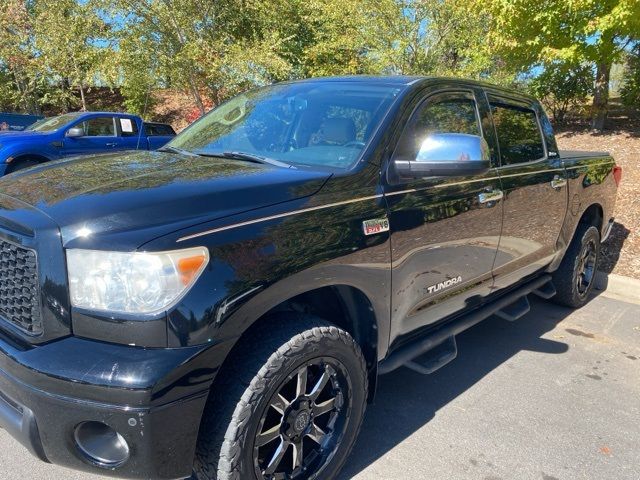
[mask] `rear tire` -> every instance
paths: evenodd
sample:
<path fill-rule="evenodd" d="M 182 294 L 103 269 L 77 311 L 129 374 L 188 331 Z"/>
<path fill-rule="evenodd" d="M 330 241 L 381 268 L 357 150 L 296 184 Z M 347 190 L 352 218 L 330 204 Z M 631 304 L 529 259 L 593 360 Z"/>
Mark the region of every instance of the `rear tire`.
<path fill-rule="evenodd" d="M 600 233 L 594 225 L 580 224 L 572 241 L 558 269 L 553 274 L 553 281 L 558 293 L 551 299 L 556 303 L 573 308 L 579 308 L 586 304 L 594 285 L 594 281 L 600 257 Z"/>
<path fill-rule="evenodd" d="M 203 416 L 194 464 L 194 478 L 204 480 L 273 480 L 284 478 L 299 480 L 333 479 L 344 464 L 355 442 L 363 419 L 367 395 L 367 374 L 364 357 L 358 345 L 347 332 L 316 317 L 295 313 L 284 313 L 267 320 L 235 348 L 215 382 Z"/>

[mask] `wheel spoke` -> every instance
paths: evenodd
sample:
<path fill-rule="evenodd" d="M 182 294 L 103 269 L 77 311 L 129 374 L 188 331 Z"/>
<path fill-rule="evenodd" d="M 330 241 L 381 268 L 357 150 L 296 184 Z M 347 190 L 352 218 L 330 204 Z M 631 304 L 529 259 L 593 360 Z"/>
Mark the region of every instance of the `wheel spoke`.
<path fill-rule="evenodd" d="M 280 425 L 277 425 L 272 428 L 266 431 L 259 434 L 256 441 L 256 446 L 261 447 L 268 444 L 280 437 Z"/>
<path fill-rule="evenodd" d="M 278 467 L 285 455 L 290 443 L 282 439 L 268 464 L 263 474 L 269 475 L 273 474 Z"/>
<path fill-rule="evenodd" d="M 319 404 L 315 404 L 312 406 L 312 410 L 315 417 L 323 415 L 333 410 L 336 406 L 336 399 L 335 397 Z"/>
<path fill-rule="evenodd" d="M 308 433 L 307 432 L 307 436 L 317 443 L 318 445 L 322 446 L 324 440 L 327 434 L 314 423 L 313 423 Z"/>
<path fill-rule="evenodd" d="M 290 404 L 290 402 L 279 393 L 278 393 L 276 397 L 272 400 L 271 405 L 271 407 L 275 409 L 278 413 L 283 414 L 286 409 Z"/>
<path fill-rule="evenodd" d="M 292 444 L 293 450 L 293 470 L 303 467 L 303 443 L 301 439 L 299 442 Z"/>
<path fill-rule="evenodd" d="M 323 390 L 329 381 L 332 373 L 333 373 L 333 369 L 327 365 L 323 373 L 314 386 L 309 396 L 313 402 L 315 401 Z"/>
<path fill-rule="evenodd" d="M 297 377 L 297 381 L 296 394 L 297 398 L 306 394 L 308 374 L 308 367 L 304 366 L 298 370 Z"/>

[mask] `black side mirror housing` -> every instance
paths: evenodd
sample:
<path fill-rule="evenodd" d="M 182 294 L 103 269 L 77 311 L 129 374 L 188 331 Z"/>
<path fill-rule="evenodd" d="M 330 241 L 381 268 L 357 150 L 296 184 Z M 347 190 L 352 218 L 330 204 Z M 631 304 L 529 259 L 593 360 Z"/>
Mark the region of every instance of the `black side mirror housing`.
<path fill-rule="evenodd" d="M 431 134 L 424 139 L 415 159 L 396 158 L 393 163 L 397 175 L 401 178 L 421 178 L 433 176 L 462 176 L 477 175 L 485 173 L 491 168 L 490 153 L 488 145 L 482 137 L 468 134 L 450 133 L 443 134 Z"/>
<path fill-rule="evenodd" d="M 75 138 L 77 138 L 85 136 L 84 128 L 80 127 L 71 127 L 66 133 L 66 137 Z"/>

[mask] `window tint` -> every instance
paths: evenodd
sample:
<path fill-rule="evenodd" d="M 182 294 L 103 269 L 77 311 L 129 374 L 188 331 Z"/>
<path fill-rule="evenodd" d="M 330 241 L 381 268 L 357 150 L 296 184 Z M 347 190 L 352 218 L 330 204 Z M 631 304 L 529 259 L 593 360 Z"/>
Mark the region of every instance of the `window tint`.
<path fill-rule="evenodd" d="M 115 136 L 114 123 L 112 117 L 98 117 L 85 121 L 80 124 L 84 130 L 85 136 Z"/>
<path fill-rule="evenodd" d="M 132 118 L 117 118 L 117 122 L 119 123 L 119 129 L 122 137 L 127 137 L 138 136 L 138 129 L 137 122 Z"/>
<path fill-rule="evenodd" d="M 492 104 L 491 109 L 500 148 L 502 166 L 506 165 L 537 160 L 545 156 L 544 147 L 536 115 L 533 110 L 502 104 Z"/>
<path fill-rule="evenodd" d="M 448 93 L 433 97 L 420 107 L 403 133 L 396 152 L 396 158 L 415 159 L 425 139 L 430 135 L 434 134 L 455 133 L 481 136 L 481 131 L 478 120 L 475 101 L 466 94 L 452 94 Z"/>
<path fill-rule="evenodd" d="M 146 123 L 144 129 L 146 136 L 171 136 L 176 135 L 172 127 L 164 124 L 160 124 Z"/>

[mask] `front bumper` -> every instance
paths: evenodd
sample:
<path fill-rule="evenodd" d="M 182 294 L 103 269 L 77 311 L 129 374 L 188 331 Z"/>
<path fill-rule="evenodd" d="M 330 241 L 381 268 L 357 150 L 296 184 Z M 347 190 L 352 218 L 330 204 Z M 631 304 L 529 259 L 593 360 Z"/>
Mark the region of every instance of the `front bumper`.
<path fill-rule="evenodd" d="M 98 474 L 126 478 L 178 479 L 190 476 L 200 420 L 212 380 L 222 358 L 220 346 L 152 350 L 97 342 L 70 337 L 43 346 L 22 348 L 0 333 L 0 425 L 37 457 L 44 461 Z M 91 459 L 79 449 L 74 438 L 75 427 L 84 422 L 100 422 L 118 432 L 127 443 L 130 452 L 128 460 L 118 467 L 106 467 Z"/>

